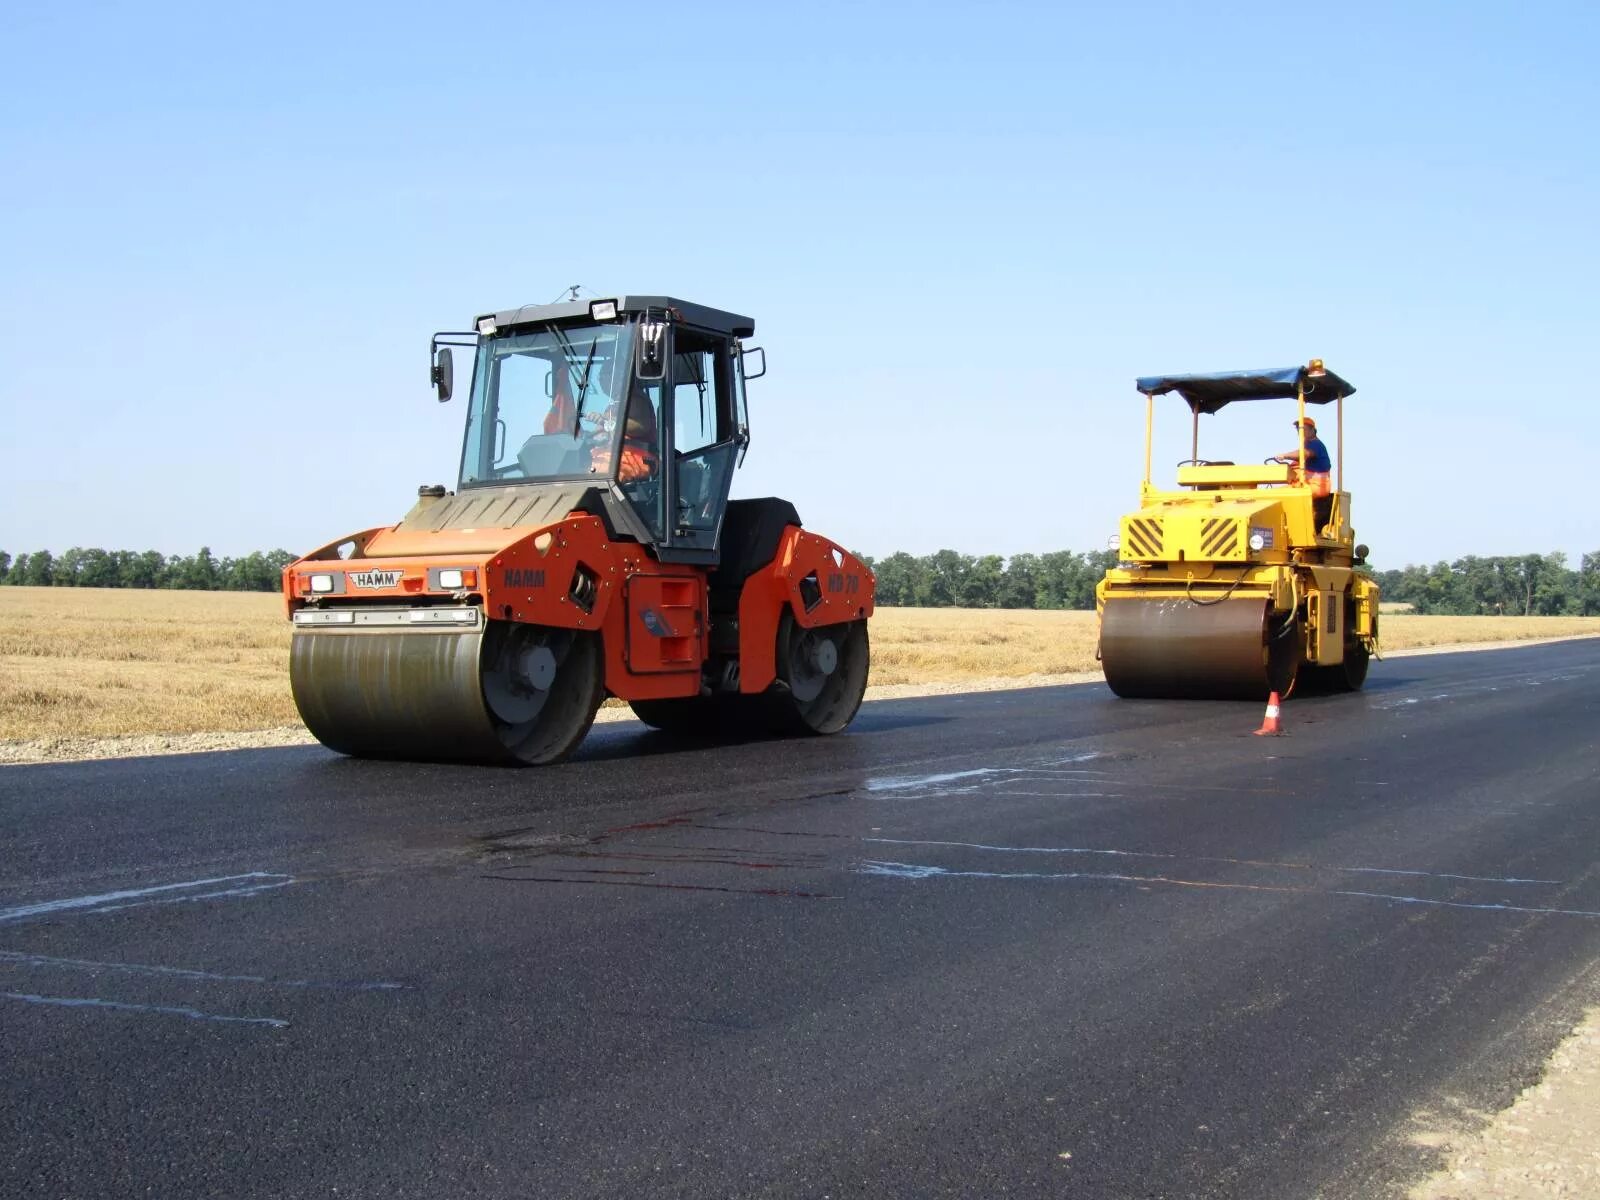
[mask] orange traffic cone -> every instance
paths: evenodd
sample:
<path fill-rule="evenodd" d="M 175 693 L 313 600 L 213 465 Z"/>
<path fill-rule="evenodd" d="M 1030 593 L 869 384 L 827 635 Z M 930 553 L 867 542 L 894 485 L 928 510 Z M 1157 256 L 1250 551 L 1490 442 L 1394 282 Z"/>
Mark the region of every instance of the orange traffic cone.
<path fill-rule="evenodd" d="M 1256 736 L 1281 736 L 1283 731 L 1280 726 L 1280 699 L 1278 691 L 1272 691 L 1268 700 L 1262 726 L 1254 732 Z"/>

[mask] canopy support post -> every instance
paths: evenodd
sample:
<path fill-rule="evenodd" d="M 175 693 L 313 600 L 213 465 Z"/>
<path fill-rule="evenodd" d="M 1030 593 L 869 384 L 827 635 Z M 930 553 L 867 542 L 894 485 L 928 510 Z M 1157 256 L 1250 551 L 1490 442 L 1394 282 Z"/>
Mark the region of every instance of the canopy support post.
<path fill-rule="evenodd" d="M 1337 491 L 1344 492 L 1343 479 L 1343 394 L 1342 392 L 1337 396 L 1336 407 L 1337 467 Z"/>
<path fill-rule="evenodd" d="M 1306 413 L 1304 385 L 1303 380 L 1297 384 L 1298 419 L 1296 426 L 1299 444 L 1298 454 L 1299 460 L 1299 482 L 1303 486 L 1307 483 L 1306 474 L 1306 451 L 1304 433 L 1304 422 L 1306 418 Z"/>
<path fill-rule="evenodd" d="M 1147 394 L 1146 432 L 1145 441 L 1144 486 L 1147 490 L 1151 483 L 1152 443 L 1153 429 L 1153 395 Z"/>
<path fill-rule="evenodd" d="M 1199 409 L 1196 407 L 1192 407 L 1192 435 L 1191 458 L 1198 461 L 1198 449 Z"/>

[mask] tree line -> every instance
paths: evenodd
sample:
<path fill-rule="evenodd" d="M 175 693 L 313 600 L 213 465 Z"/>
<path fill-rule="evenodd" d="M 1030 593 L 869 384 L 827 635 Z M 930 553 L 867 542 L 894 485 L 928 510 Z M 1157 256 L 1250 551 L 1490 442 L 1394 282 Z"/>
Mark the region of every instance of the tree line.
<path fill-rule="evenodd" d="M 1067 609 L 1093 609 L 1095 584 L 1119 556 L 1113 551 L 1093 552 L 974 556 L 943 550 L 919 558 L 900 552 L 882 560 L 865 559 L 877 574 L 877 602 L 890 606 Z M 1561 552 L 1490 557 L 1468 556 L 1456 560 L 1374 572 L 1385 602 L 1410 603 L 1418 613 L 1450 615 L 1600 615 L 1600 553 L 1585 554 L 1575 571 Z"/>
<path fill-rule="evenodd" d="M 1094 607 L 1094 586 L 1118 557 L 1114 551 L 1095 551 L 1081 554 L 1068 551 L 1033 554 L 971 556 L 949 549 L 918 557 L 900 551 L 880 560 L 861 555 L 876 574 L 876 601 L 887 606 L 1034 609 L 1082 609 Z"/>
<path fill-rule="evenodd" d="M 878 560 L 862 555 L 877 575 L 877 601 L 885 606 L 1032 609 L 1092 609 L 1096 582 L 1118 558 L 1114 551 L 975 556 L 942 550 L 921 557 L 899 552 Z M 1600 551 L 1584 554 L 1575 571 L 1561 552 L 1492 557 L 1468 556 L 1456 560 L 1375 572 L 1385 602 L 1410 603 L 1419 614 L 1600 615 Z M 191 556 L 165 556 L 155 551 L 111 551 L 75 547 L 57 556 L 46 550 L 12 556 L 0 550 L 0 585 L 206 590 L 277 591 L 283 568 L 297 557 L 282 549 L 219 560 L 206 546 Z"/>
<path fill-rule="evenodd" d="M 1418 613 L 1461 615 L 1600 615 L 1600 551 L 1583 555 L 1576 571 L 1567 565 L 1567 557 L 1560 552 L 1493 557 L 1467 556 L 1451 562 L 1440 561 L 1431 566 L 1415 565 L 1375 573 L 1384 601 L 1410 603 Z"/>
<path fill-rule="evenodd" d="M 199 590 L 276 591 L 281 587 L 281 570 L 298 556 L 283 550 L 251 553 L 239 558 L 216 558 L 207 546 L 190 556 L 165 556 L 155 551 L 111 551 L 74 547 L 57 556 L 46 550 L 18 554 L 15 558 L 0 550 L 0 584 L 15 586 L 39 586 Z"/>

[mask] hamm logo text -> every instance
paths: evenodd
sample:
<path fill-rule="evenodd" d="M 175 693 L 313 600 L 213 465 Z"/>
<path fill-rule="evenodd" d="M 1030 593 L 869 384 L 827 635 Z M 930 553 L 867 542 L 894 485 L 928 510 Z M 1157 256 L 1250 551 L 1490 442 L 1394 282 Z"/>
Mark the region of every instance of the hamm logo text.
<path fill-rule="evenodd" d="M 370 571 L 349 573 L 348 578 L 355 587 L 366 589 L 383 589 L 392 588 L 398 585 L 403 573 L 397 569 L 386 571 Z"/>

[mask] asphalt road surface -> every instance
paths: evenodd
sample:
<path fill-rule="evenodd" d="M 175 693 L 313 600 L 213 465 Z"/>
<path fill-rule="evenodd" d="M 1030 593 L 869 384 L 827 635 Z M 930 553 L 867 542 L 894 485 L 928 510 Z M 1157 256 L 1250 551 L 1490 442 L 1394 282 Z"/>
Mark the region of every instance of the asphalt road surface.
<path fill-rule="evenodd" d="M 1258 704 L 1116 700 L 1100 685 L 870 704 L 847 735 L 825 740 L 689 745 L 627 723 L 598 728 L 574 763 L 528 771 L 354 762 L 313 747 L 0 769 L 0 1193 L 9 1196 L 779 1196 L 1364 1197 L 1390 1195 L 1431 1161 L 1411 1140 L 1419 1118 L 1502 1104 L 1529 1081 L 1593 992 L 1600 928 L 1600 640 L 1376 664 L 1364 694 L 1290 702 L 1286 738 L 1257 738 Z"/>

